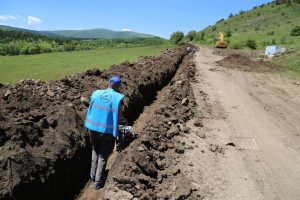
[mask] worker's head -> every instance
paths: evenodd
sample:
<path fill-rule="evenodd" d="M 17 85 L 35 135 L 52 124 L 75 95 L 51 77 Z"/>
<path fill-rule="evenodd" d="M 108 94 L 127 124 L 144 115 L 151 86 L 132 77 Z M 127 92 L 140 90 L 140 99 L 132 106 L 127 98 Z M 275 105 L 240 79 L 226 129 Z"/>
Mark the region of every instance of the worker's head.
<path fill-rule="evenodd" d="M 114 76 L 110 78 L 108 84 L 109 87 L 117 91 L 119 91 L 119 87 L 121 86 L 121 81 L 120 77 L 116 76 Z"/>

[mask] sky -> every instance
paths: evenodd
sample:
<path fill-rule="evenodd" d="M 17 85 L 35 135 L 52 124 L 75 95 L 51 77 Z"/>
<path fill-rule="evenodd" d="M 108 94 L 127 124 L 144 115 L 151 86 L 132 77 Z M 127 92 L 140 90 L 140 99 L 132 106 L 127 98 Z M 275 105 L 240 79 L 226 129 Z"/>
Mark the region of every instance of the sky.
<path fill-rule="evenodd" d="M 213 24 L 220 19 L 228 17 L 230 13 L 235 14 L 242 10 L 249 10 L 255 6 L 270 2 L 270 0 L 190 0 L 186 1 L 180 0 L 84 0 L 0 0 L 0 24 L 16 27 L 37 30 L 75 30 L 99 28 L 105 28 L 117 31 L 132 31 L 150 34 L 166 38 L 169 38 L 172 33 L 176 31 L 182 31 L 186 33 L 192 30 L 201 30 L 206 27 Z"/>

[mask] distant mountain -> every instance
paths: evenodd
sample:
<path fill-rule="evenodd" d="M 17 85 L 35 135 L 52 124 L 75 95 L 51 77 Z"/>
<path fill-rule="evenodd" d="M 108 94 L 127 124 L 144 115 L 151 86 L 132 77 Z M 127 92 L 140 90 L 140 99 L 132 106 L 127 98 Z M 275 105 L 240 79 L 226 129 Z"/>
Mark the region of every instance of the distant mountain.
<path fill-rule="evenodd" d="M 13 27 L 8 26 L 0 25 L 0 29 L 5 30 L 23 31 L 32 33 L 37 34 L 57 37 L 76 38 L 90 39 L 94 38 L 105 39 L 124 38 L 129 39 L 136 38 L 155 37 L 155 36 L 147 34 L 140 33 L 129 31 L 114 31 L 107 29 L 99 29 L 79 30 L 68 30 L 42 31 L 38 31 L 32 30 Z"/>
<path fill-rule="evenodd" d="M 27 29 L 20 28 L 3 25 L 0 25 L 0 30 L 4 30 L 6 31 L 10 30 L 17 31 L 29 32 L 35 34 L 50 36 L 54 36 L 55 38 L 55 36 L 62 37 L 51 33 L 48 33 L 43 31 L 39 31 Z"/>
<path fill-rule="evenodd" d="M 44 32 L 57 35 L 64 37 L 75 38 L 101 38 L 105 39 L 122 38 L 129 38 L 148 37 L 155 37 L 155 36 L 147 34 L 133 32 L 131 31 L 114 31 L 107 29 L 91 29 L 87 30 L 66 30 L 48 31 L 44 31 Z"/>

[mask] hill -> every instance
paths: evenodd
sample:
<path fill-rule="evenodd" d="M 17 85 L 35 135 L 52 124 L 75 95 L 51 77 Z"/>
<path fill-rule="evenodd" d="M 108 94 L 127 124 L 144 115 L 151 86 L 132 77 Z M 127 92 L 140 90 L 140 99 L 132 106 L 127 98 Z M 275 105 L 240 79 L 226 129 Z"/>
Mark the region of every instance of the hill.
<path fill-rule="evenodd" d="M 27 32 L 40 35 L 44 35 L 52 37 L 61 37 L 58 35 L 56 35 L 52 33 L 48 33 L 43 31 L 39 31 L 27 29 L 20 28 L 3 25 L 0 25 L 0 30 L 7 31 L 12 31 Z"/>
<path fill-rule="evenodd" d="M 67 30 L 47 31 L 43 31 L 46 33 L 57 35 L 62 37 L 77 38 L 86 38 L 84 39 L 93 38 L 110 39 L 119 38 L 125 38 L 129 39 L 136 38 L 144 37 L 142 38 L 149 37 L 155 37 L 152 35 L 146 34 L 133 32 L 131 31 L 114 31 L 107 29 L 91 29 L 87 30 Z"/>
<path fill-rule="evenodd" d="M 270 3 L 257 6 L 248 11 L 241 11 L 236 14 L 230 14 L 228 19 L 221 19 L 215 24 L 206 28 L 201 31 L 191 31 L 186 37 L 192 40 L 204 44 L 215 45 L 215 38 L 219 32 L 224 32 L 225 36 L 225 40 L 229 43 L 229 48 L 239 49 L 246 48 L 259 49 L 263 50 L 268 45 L 277 45 L 287 47 L 288 51 L 282 56 L 273 58 L 272 62 L 288 68 L 297 74 L 288 75 L 291 77 L 299 79 L 300 69 L 300 0 L 293 0 L 293 4 L 291 0 L 277 0 Z"/>
<path fill-rule="evenodd" d="M 283 3 L 270 3 L 255 7 L 248 11 L 241 11 L 237 14 L 230 14 L 228 19 L 220 19 L 215 25 L 207 27 L 198 34 L 205 34 L 202 38 L 202 42 L 212 44 L 214 44 L 214 39 L 220 31 L 225 33 L 225 38 L 229 43 L 229 47 L 238 48 L 242 48 L 246 40 L 250 39 L 255 40 L 257 44 L 257 48 L 261 49 L 270 44 L 282 45 L 290 47 L 300 47 L 300 40 L 299 36 L 291 36 L 292 29 L 300 25 L 300 3 L 284 3 L 286 1 L 282 1 Z"/>
<path fill-rule="evenodd" d="M 129 31 L 114 31 L 107 29 L 100 29 L 102 28 L 97 29 L 77 30 L 57 30 L 51 31 L 53 30 L 42 31 L 38 31 L 32 30 L 13 27 L 8 26 L 0 25 L 0 30 L 8 30 L 17 31 L 28 32 L 36 34 L 45 35 L 55 37 L 77 38 L 86 39 L 112 39 L 121 38 L 125 39 L 142 38 L 155 37 L 155 36 L 147 34 L 140 33 Z"/>

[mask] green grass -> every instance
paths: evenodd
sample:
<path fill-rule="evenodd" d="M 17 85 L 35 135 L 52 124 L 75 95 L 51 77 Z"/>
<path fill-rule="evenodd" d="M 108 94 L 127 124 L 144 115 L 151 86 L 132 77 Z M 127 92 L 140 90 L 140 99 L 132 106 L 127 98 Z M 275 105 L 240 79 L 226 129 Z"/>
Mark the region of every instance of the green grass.
<path fill-rule="evenodd" d="M 300 74 L 300 51 L 294 51 L 283 55 L 279 57 L 275 57 L 272 61 L 273 63 L 286 67 L 292 71 L 297 73 Z"/>
<path fill-rule="evenodd" d="M 205 41 L 198 41 L 198 43 L 208 45 L 215 45 L 214 37 L 218 36 L 219 31 L 225 34 L 229 29 L 232 33 L 232 37 L 225 37 L 225 40 L 229 40 L 229 48 L 234 46 L 236 44 L 240 44 L 244 41 L 251 39 L 255 40 L 257 44 L 257 49 L 264 50 L 267 45 L 277 45 L 286 47 L 291 52 L 278 58 L 274 58 L 273 62 L 282 66 L 286 67 L 294 72 L 293 75 L 289 74 L 288 77 L 299 77 L 295 74 L 300 74 L 300 36 L 290 36 L 291 30 L 296 26 L 300 26 L 300 4 L 293 4 L 289 6 L 285 4 L 280 5 L 268 4 L 267 5 L 253 9 L 242 14 L 229 18 L 203 30 L 205 33 Z M 275 44 L 271 44 L 273 40 L 275 40 Z"/>
<path fill-rule="evenodd" d="M 158 54 L 164 49 L 174 47 L 170 45 L 161 45 L 159 46 L 136 47 L 132 48 L 107 48 L 84 51 L 65 52 L 31 55 L 9 56 L 0 56 L 0 82 L 5 83 L 14 83 L 20 80 L 29 79 L 56 80 L 68 75 L 70 75 L 78 72 L 82 72 L 93 68 L 106 69 L 113 64 L 118 64 L 127 60 L 130 61 L 134 61 L 137 57 Z"/>
<path fill-rule="evenodd" d="M 270 4 L 264 6 L 260 8 L 253 9 L 241 15 L 241 14 L 238 15 L 216 24 L 204 30 L 205 34 L 205 38 L 208 44 L 214 45 L 213 39 L 220 32 L 226 33 L 227 29 L 232 31 L 232 36 L 224 39 L 230 41 L 229 47 L 236 43 L 239 43 L 248 39 L 254 39 L 257 43 L 259 49 L 264 49 L 266 43 L 271 44 L 274 38 L 276 45 L 280 45 L 288 47 L 300 47 L 300 36 L 290 36 L 291 31 L 296 25 L 300 26 L 300 4 L 294 4 L 288 7 L 286 4 L 280 5 L 276 5 Z M 272 36 L 271 32 L 275 32 Z"/>

